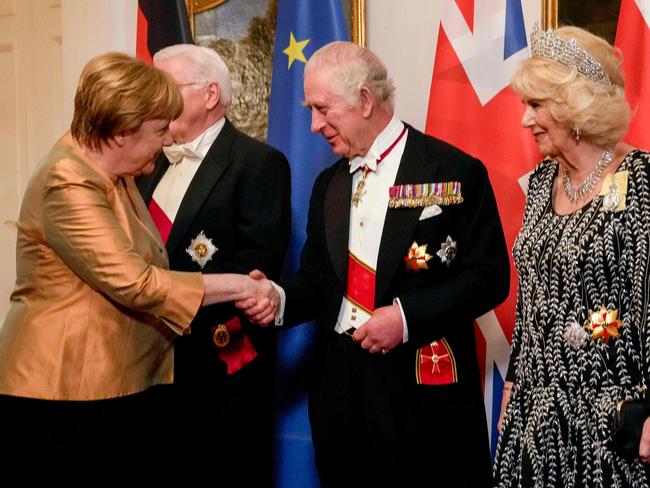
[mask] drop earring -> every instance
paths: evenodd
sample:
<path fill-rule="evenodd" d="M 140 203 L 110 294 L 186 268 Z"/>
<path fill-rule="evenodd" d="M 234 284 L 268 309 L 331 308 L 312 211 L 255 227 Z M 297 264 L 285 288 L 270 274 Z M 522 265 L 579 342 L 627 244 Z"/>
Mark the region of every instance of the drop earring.
<path fill-rule="evenodd" d="M 577 143 L 580 141 L 581 135 L 581 130 L 577 125 L 572 131 L 572 135 L 575 140 L 576 144 Z"/>

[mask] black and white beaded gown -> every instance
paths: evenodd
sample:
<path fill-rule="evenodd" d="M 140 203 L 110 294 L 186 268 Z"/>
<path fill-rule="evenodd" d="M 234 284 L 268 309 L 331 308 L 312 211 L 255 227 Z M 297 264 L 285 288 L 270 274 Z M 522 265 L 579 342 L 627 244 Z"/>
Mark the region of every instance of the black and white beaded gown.
<path fill-rule="evenodd" d="M 647 488 L 649 484 L 644 466 L 639 460 L 628 462 L 618 454 L 612 440 L 616 407 L 619 400 L 641 398 L 650 376 L 648 320 L 650 295 L 650 154 L 635 149 L 626 156 L 617 173 L 628 172 L 624 210 L 606 211 L 600 195 L 575 213 L 560 216 L 552 208 L 551 190 L 559 167 L 555 161 L 542 161 L 530 179 L 524 220 L 513 251 L 519 282 L 510 376 L 514 383 L 506 413 L 494 467 L 495 487 L 566 487 Z M 602 308 L 616 312 L 623 325 L 618 328 L 619 337 L 595 338 L 584 326 L 591 313 Z"/>

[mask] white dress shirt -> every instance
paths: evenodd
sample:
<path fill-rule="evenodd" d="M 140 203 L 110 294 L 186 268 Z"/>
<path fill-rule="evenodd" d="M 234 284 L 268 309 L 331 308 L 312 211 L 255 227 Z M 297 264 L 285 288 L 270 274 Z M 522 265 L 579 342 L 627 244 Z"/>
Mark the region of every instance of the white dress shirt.
<path fill-rule="evenodd" d="M 363 175 L 363 168 L 367 166 L 370 170 L 365 179 L 365 189 L 357 205 L 351 204 L 348 248 L 355 256 L 372 269 L 376 270 L 379 250 L 389 199 L 389 188 L 394 184 L 408 135 L 407 133 L 395 143 L 404 129 L 404 124 L 398 119 L 394 117 L 374 141 L 366 155 L 353 158 L 350 162 L 350 172 L 354 173 L 352 183 L 352 193 L 353 195 Z M 335 328 L 337 333 L 352 332 L 372 316 L 356 306 L 344 296 Z M 398 299 L 394 302 L 399 305 L 404 326 L 403 337 L 404 343 L 408 338 L 405 318 Z M 381 155 L 394 144 L 392 148 L 378 164 Z"/>
<path fill-rule="evenodd" d="M 207 129 L 191 142 L 185 143 L 192 148 L 193 156 L 184 156 L 177 164 L 172 162 L 158 184 L 153 194 L 153 198 L 157 204 L 164 212 L 172 223 L 175 218 L 184 196 L 201 163 L 225 124 L 225 118 L 222 118 L 213 125 Z"/>
<path fill-rule="evenodd" d="M 398 119 L 394 117 L 374 141 L 366 155 L 353 158 L 350 162 L 350 171 L 353 175 L 351 199 L 363 174 L 362 167 L 367 166 L 371 171 L 366 175 L 365 190 L 358 205 L 351 204 L 349 235 L 349 249 L 365 263 L 375 269 L 389 200 L 389 188 L 394 184 L 409 133 L 404 135 L 378 165 L 377 163 L 382 153 L 396 141 L 404 128 L 404 124 Z M 354 305 L 344 296 L 335 329 L 339 333 L 361 326 L 371 316 L 362 311 L 353 311 Z M 275 324 L 282 326 L 286 296 L 282 288 L 274 284 L 280 295 L 281 301 Z M 403 342 L 408 341 L 408 330 L 405 316 L 399 300 L 395 298 L 393 303 L 399 306 L 403 323 Z"/>

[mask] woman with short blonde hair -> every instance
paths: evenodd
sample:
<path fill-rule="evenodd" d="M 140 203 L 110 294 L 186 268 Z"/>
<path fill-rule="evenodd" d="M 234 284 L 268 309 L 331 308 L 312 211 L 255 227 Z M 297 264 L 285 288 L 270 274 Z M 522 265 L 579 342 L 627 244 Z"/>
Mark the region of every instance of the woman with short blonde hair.
<path fill-rule="evenodd" d="M 189 273 L 169 271 L 166 250 L 132 178 L 151 169 L 163 145 L 170 144 L 169 123 L 182 112 L 183 102 L 175 82 L 162 71 L 121 53 L 106 53 L 91 60 L 83 69 L 76 96 L 71 133 L 65 134 L 36 168 L 26 190 L 17 224 L 17 277 L 10 308 L 0 334 L 0 450 L 4 473 L 21 471 L 27 460 L 33 466 L 55 465 L 70 478 L 81 468 L 108 468 L 113 475 L 132 474 L 135 469 L 147 474 L 161 447 L 155 440 L 168 422 L 175 421 L 188 413 L 167 411 L 168 406 L 155 403 L 150 389 L 155 385 L 173 382 L 173 340 L 178 335 L 190 333 L 190 323 L 201 306 L 244 298 L 262 293 L 255 281 L 243 275 Z"/>

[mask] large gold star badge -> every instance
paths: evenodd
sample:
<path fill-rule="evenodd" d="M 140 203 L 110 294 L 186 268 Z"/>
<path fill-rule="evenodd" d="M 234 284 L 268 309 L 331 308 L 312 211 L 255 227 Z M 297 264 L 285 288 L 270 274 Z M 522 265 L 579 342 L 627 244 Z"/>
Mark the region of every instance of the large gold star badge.
<path fill-rule="evenodd" d="M 618 311 L 617 309 L 610 309 L 601 305 L 600 309 L 596 311 L 589 310 L 589 319 L 584 323 L 585 328 L 591 332 L 592 339 L 597 340 L 601 340 L 606 343 L 607 343 L 610 338 L 619 338 L 619 329 L 624 325 L 622 321 L 617 319 Z"/>
<path fill-rule="evenodd" d="M 418 271 L 421 269 L 429 269 L 427 263 L 431 259 L 431 255 L 427 253 L 427 248 L 428 244 L 420 245 L 415 241 L 414 241 L 409 249 L 407 254 L 404 258 L 405 265 L 407 270 Z"/>
<path fill-rule="evenodd" d="M 292 31 L 290 34 L 290 45 L 282 52 L 288 56 L 288 69 L 290 69 L 293 62 L 296 60 L 306 63 L 307 61 L 302 51 L 310 41 L 310 38 L 302 41 L 296 41 Z"/>

